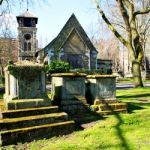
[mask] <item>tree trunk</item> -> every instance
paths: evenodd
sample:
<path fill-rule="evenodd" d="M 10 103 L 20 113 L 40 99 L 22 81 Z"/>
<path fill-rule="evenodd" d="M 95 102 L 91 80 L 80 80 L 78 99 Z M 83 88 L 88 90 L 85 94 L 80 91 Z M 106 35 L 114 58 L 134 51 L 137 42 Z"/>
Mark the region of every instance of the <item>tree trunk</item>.
<path fill-rule="evenodd" d="M 141 73 L 141 63 L 137 61 L 133 61 L 132 64 L 132 71 L 134 82 L 134 86 L 137 87 L 143 87 L 143 85 Z"/>

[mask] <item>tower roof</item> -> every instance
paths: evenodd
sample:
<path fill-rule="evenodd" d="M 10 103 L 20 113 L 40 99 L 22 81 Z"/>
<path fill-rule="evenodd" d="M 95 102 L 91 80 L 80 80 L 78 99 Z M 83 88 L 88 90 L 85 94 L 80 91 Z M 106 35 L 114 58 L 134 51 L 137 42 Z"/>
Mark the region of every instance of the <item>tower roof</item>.
<path fill-rule="evenodd" d="M 16 17 L 20 17 L 31 18 L 37 18 L 37 17 L 33 15 L 30 11 L 28 11 L 28 10 L 24 12 L 18 16 Z"/>

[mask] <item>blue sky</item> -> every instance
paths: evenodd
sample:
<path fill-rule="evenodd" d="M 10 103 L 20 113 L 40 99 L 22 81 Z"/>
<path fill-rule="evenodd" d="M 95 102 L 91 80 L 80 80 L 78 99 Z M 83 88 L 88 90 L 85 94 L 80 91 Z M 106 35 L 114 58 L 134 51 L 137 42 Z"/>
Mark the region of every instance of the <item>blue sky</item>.
<path fill-rule="evenodd" d="M 98 14 L 94 7 L 94 6 L 91 0 L 49 0 L 48 2 L 34 3 L 32 6 L 30 3 L 29 7 L 29 11 L 33 14 L 38 17 L 38 23 L 37 27 L 38 29 L 37 34 L 40 46 L 45 46 L 45 44 L 50 42 L 53 38 L 55 38 L 62 28 L 73 12 L 75 14 L 80 23 L 90 37 L 94 32 L 96 33 L 97 28 L 97 24 Z M 18 15 L 23 12 L 26 11 L 26 3 L 24 3 L 24 4 L 21 8 L 20 6 L 16 9 L 13 12 L 15 16 Z"/>
<path fill-rule="evenodd" d="M 34 15 L 38 17 L 38 22 L 37 29 L 38 27 L 37 34 L 37 38 L 39 42 L 39 47 L 43 47 L 48 43 L 54 38 L 56 37 L 71 15 L 73 13 L 75 14 L 78 20 L 90 38 L 94 35 L 95 37 L 99 36 L 104 37 L 104 35 L 102 35 L 103 29 L 100 25 L 99 26 L 98 19 L 99 15 L 95 8 L 95 6 L 92 1 L 93 0 L 41 0 L 43 1 L 31 0 L 35 2 L 32 5 L 30 0 L 29 1 L 29 6 L 28 8 L 30 12 Z M 21 13 L 25 12 L 27 8 L 27 5 L 25 1 L 22 5 L 19 5 L 19 3 L 15 4 L 11 9 L 15 21 L 10 25 L 13 26 L 13 31 L 17 31 L 17 26 L 16 19 L 15 17 Z"/>

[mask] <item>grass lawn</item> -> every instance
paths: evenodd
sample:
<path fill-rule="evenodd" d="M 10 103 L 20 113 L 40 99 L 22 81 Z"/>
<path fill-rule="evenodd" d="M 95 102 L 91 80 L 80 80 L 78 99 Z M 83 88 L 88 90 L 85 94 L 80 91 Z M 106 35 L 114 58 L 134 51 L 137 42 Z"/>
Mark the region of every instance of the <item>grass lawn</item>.
<path fill-rule="evenodd" d="M 50 139 L 46 139 L 23 144 L 23 145 L 19 144 L 16 146 L 11 146 L 7 147 L 7 150 L 19 149 L 36 150 L 105 150 L 149 150 L 150 148 L 150 88 L 137 88 L 135 89 L 117 90 L 117 99 L 124 102 L 128 102 L 128 106 L 129 112 L 128 114 L 117 114 L 106 116 L 92 127 L 81 131 L 77 131 L 69 135 L 61 137 L 55 137 Z"/>
<path fill-rule="evenodd" d="M 117 82 L 118 83 L 134 83 L 134 80 L 131 78 L 120 78 L 122 79 L 118 79 Z M 150 82 L 149 78 L 148 80 L 143 79 L 144 84 L 146 82 Z"/>

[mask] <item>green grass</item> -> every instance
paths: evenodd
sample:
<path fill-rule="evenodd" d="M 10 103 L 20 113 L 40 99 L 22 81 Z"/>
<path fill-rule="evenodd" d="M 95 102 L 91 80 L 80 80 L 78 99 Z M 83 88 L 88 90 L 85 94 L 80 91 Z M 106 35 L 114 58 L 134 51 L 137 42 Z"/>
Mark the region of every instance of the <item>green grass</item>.
<path fill-rule="evenodd" d="M 133 78 L 121 78 L 117 80 L 117 83 L 134 83 L 134 82 Z M 146 82 L 150 82 L 150 80 L 148 79 L 144 80 L 146 79 L 143 79 L 144 84 Z"/>
<path fill-rule="evenodd" d="M 129 112 L 128 114 L 116 114 L 108 116 L 101 120 L 96 124 L 92 127 L 81 131 L 77 131 L 69 135 L 62 137 L 54 137 L 54 138 L 36 141 L 30 143 L 20 144 L 16 146 L 10 146 L 6 148 L 9 150 L 18 149 L 39 150 L 37 149 L 46 150 L 149 150 L 150 148 L 150 103 L 147 102 L 150 100 L 150 88 L 134 88 L 136 89 L 117 90 L 117 98 L 121 101 L 128 102 L 128 106 Z"/>

